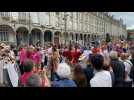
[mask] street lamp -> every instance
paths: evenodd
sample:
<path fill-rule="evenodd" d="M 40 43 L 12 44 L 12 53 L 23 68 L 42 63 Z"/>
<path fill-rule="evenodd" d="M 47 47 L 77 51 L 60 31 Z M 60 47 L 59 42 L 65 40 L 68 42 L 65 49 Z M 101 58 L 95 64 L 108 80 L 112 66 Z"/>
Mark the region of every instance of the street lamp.
<path fill-rule="evenodd" d="M 31 16 L 29 11 L 28 16 L 29 18 L 28 19 L 29 31 L 30 32 L 32 31 L 31 30 Z M 28 41 L 29 45 L 32 44 L 32 39 L 30 38 L 32 38 L 31 35 L 31 34 L 32 33 L 29 33 L 28 37 Z"/>
<path fill-rule="evenodd" d="M 65 31 L 65 35 L 67 31 L 67 19 L 68 15 L 65 11 L 64 15 L 64 19 L 63 17 L 64 23 L 65 27 L 64 25 Z M 66 44 L 66 37 L 65 39 L 65 46 Z"/>

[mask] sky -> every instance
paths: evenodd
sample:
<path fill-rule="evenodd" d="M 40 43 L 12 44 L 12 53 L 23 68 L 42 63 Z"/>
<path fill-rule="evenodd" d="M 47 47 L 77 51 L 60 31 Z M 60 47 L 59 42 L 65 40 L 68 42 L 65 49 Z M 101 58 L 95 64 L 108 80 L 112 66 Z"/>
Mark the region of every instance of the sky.
<path fill-rule="evenodd" d="M 118 19 L 122 18 L 124 22 L 125 25 L 126 23 L 127 29 L 134 29 L 134 12 L 111 12 L 112 15 L 114 15 L 114 18 Z"/>

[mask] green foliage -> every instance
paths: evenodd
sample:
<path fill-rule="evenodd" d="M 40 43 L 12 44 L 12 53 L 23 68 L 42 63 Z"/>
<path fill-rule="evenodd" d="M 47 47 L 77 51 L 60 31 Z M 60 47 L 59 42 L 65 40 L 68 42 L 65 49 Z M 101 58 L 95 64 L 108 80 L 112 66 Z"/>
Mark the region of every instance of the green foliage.
<path fill-rule="evenodd" d="M 108 33 L 106 36 L 106 42 L 110 42 L 111 40 L 110 35 Z"/>

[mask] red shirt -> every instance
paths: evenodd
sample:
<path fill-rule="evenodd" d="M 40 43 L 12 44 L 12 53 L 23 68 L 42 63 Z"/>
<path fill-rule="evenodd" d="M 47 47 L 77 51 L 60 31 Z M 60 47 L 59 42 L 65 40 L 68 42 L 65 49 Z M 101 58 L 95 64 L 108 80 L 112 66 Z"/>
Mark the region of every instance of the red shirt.
<path fill-rule="evenodd" d="M 66 50 L 64 50 L 63 55 L 65 57 L 69 56 L 68 55 L 68 51 Z"/>
<path fill-rule="evenodd" d="M 80 54 L 77 50 L 73 50 L 71 53 L 72 59 L 73 61 L 71 62 L 75 64 L 76 63 L 78 59 Z"/>
<path fill-rule="evenodd" d="M 71 62 L 72 58 L 72 52 L 71 51 L 67 51 L 67 57 Z"/>
<path fill-rule="evenodd" d="M 68 50 L 64 50 L 63 55 L 65 57 L 70 60 L 72 59 L 71 53 L 72 52 Z"/>

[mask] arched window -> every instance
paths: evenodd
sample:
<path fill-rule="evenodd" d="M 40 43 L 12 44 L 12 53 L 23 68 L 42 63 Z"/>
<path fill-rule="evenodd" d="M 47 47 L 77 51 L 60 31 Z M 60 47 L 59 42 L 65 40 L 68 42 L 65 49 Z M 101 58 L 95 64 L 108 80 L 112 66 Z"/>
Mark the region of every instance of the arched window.
<path fill-rule="evenodd" d="M 44 33 L 44 41 L 47 42 L 51 42 L 52 40 L 52 32 L 50 30 L 46 30 Z"/>
<path fill-rule="evenodd" d="M 40 29 L 34 28 L 33 30 L 32 28 L 31 35 L 32 39 L 32 43 L 35 44 L 38 42 L 38 39 L 41 43 L 42 39 L 42 33 Z"/>
<path fill-rule="evenodd" d="M 13 28 L 7 25 L 0 25 L 0 41 L 1 41 L 5 42 L 3 41 L 7 42 L 11 41 L 9 42 L 15 42 L 15 33 L 13 29 L 11 29 Z"/>
<path fill-rule="evenodd" d="M 28 36 L 29 32 L 27 28 L 25 27 L 19 27 L 16 31 L 16 35 L 17 45 L 19 45 L 23 43 L 26 44 L 28 43 L 28 38 L 29 40 Z"/>

